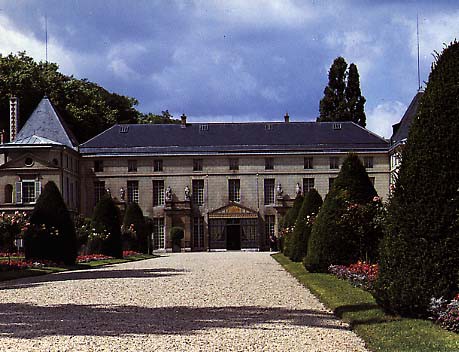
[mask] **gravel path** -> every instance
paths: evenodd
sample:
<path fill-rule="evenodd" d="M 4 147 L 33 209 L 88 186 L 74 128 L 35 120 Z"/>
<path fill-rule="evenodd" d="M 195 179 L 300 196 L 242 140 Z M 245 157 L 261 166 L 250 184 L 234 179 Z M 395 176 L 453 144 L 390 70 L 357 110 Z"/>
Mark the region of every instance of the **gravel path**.
<path fill-rule="evenodd" d="M 223 253 L 192 253 L 167 255 L 160 258 L 111 266 L 96 270 L 68 272 L 0 283 L 0 351 L 6 351 L 296 351 L 365 351 L 363 342 L 342 322 L 325 309 L 322 304 L 287 273 L 266 253 L 227 252 Z"/>

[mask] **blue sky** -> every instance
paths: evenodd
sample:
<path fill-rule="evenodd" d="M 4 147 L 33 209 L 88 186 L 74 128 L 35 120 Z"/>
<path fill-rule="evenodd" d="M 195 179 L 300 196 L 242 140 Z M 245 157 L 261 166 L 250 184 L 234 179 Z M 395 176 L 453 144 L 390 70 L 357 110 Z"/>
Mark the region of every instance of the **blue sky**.
<path fill-rule="evenodd" d="M 112 91 L 137 98 L 140 111 L 158 113 L 167 109 L 177 117 L 184 111 L 191 121 L 280 121 L 287 110 L 293 121 L 307 121 L 316 119 L 331 62 L 339 55 L 356 64 L 360 72 L 362 93 L 366 98 L 367 127 L 381 136 L 390 137 L 391 125 L 400 119 L 417 90 L 416 14 L 419 13 L 421 80 L 427 81 L 434 50 L 439 51 L 459 34 L 459 3 L 455 1 L 408 1 L 240 0 L 136 1 L 106 0 L 0 0 L 0 51 L 2 55 L 24 50 L 38 61 L 45 58 L 45 15 L 48 19 L 48 59 L 59 64 L 63 73 L 89 79 Z"/>

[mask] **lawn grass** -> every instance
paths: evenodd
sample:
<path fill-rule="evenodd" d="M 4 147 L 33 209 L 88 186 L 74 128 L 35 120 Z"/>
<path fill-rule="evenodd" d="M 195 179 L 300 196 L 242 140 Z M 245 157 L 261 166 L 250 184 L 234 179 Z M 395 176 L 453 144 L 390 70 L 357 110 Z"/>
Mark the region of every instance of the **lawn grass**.
<path fill-rule="evenodd" d="M 36 276 L 53 273 L 66 271 L 73 270 L 82 270 L 95 268 L 104 266 L 109 265 L 129 262 L 142 260 L 155 258 L 160 256 L 156 255 L 140 254 L 131 256 L 121 259 L 114 258 L 112 259 L 98 260 L 85 263 L 76 264 L 71 266 L 45 267 L 41 268 L 28 269 L 16 270 L 12 271 L 0 272 L 0 282 L 10 280 L 16 279 L 24 277 Z M 23 259 L 22 257 L 17 259 Z"/>
<path fill-rule="evenodd" d="M 445 330 L 426 320 L 402 318 L 388 315 L 377 305 L 373 296 L 369 293 L 329 274 L 309 273 L 302 264 L 293 262 L 281 254 L 274 254 L 273 258 L 277 261 L 293 276 L 313 293 L 323 303 L 339 317 L 350 324 L 351 328 L 365 341 L 368 348 L 373 351 L 389 351 L 398 352 L 402 351 L 423 352 L 459 351 L 459 335 Z"/>

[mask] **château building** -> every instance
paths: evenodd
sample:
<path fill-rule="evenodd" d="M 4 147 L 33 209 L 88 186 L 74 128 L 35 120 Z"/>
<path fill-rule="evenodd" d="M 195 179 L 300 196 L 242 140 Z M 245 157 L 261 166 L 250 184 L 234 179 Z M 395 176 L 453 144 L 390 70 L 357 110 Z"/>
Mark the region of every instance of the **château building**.
<path fill-rule="evenodd" d="M 324 198 L 339 171 L 341 163 L 350 151 L 359 155 L 379 195 L 386 198 L 389 190 L 389 142 L 352 122 L 290 122 L 287 114 L 282 122 L 231 123 L 188 123 L 183 114 L 181 124 L 159 125 L 115 125 L 86 142 L 79 145 L 46 96 L 40 103 L 19 132 L 13 129 L 19 124 L 14 113 L 10 114 L 11 141 L 0 146 L 0 211 L 31 211 L 43 185 L 52 180 L 57 184 L 70 210 L 90 217 L 99 199 L 109 193 L 122 210 L 131 202 L 138 202 L 145 215 L 153 219 L 152 243 L 155 250 L 168 250 L 173 246 L 168 235 L 172 226 L 182 226 L 186 233 L 181 247 L 187 250 L 263 250 L 269 248 L 268 237 L 276 234 L 279 220 L 291 206 L 296 196 L 315 188 Z M 17 101 L 11 101 L 11 107 L 17 114 Z"/>

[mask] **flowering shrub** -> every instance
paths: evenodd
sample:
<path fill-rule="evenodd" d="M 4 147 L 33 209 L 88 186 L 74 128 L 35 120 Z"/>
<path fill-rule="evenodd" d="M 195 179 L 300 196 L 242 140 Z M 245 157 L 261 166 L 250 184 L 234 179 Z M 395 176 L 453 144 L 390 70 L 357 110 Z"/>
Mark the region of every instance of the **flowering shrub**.
<path fill-rule="evenodd" d="M 358 263 L 352 264 L 348 266 L 340 265 L 330 265 L 328 271 L 339 278 L 349 281 L 354 286 L 363 288 L 367 290 L 372 290 L 374 283 L 377 278 L 378 274 L 378 264 L 371 264 L 364 262 L 359 261 Z"/>
<path fill-rule="evenodd" d="M 77 257 L 77 263 L 86 263 L 92 261 L 104 260 L 109 259 L 113 259 L 113 257 L 101 254 L 90 254 L 88 255 L 81 255 Z"/>
<path fill-rule="evenodd" d="M 56 266 L 56 263 L 46 260 L 38 260 L 40 261 L 32 260 L 23 260 L 19 259 L 19 260 L 0 261 L 0 272 L 13 271 L 28 269 L 35 268 L 40 268 L 52 266 Z"/>
<path fill-rule="evenodd" d="M 430 303 L 429 310 L 433 315 L 431 318 L 437 323 L 444 328 L 455 332 L 459 332 L 459 293 L 450 301 L 447 300 L 442 297 L 438 298 L 432 298 Z"/>
<path fill-rule="evenodd" d="M 27 228 L 29 224 L 28 219 L 28 215 L 24 212 L 21 213 L 17 211 L 11 215 L 4 213 L 5 212 L 0 213 L 0 249 L 2 249 L 6 252 L 11 252 L 17 250 L 14 241 L 19 238 L 22 238 L 22 234 Z"/>
<path fill-rule="evenodd" d="M 127 250 L 123 251 L 123 258 L 126 258 L 127 257 L 139 255 L 141 253 L 139 253 L 135 251 L 130 250 Z"/>
<path fill-rule="evenodd" d="M 24 255 L 24 253 L 20 252 L 0 252 L 0 258 L 3 257 L 23 257 Z"/>

